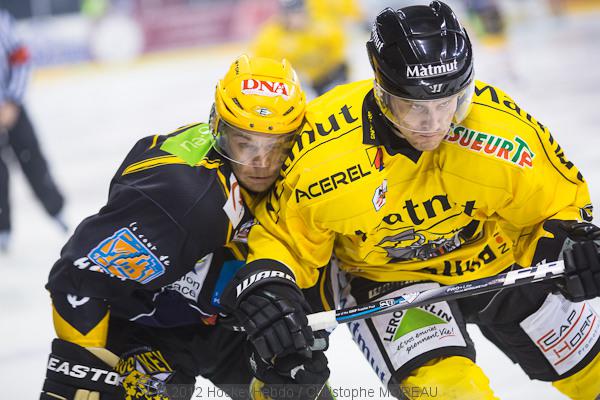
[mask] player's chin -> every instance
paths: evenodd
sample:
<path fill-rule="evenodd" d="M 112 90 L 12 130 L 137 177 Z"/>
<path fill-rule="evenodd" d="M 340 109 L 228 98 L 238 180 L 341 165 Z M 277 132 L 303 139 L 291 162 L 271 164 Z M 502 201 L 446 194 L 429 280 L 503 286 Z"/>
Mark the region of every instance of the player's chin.
<path fill-rule="evenodd" d="M 265 177 L 259 176 L 253 176 L 247 175 L 240 179 L 241 183 L 247 189 L 253 192 L 259 193 L 268 190 L 272 186 L 276 179 L 278 175 Z"/>
<path fill-rule="evenodd" d="M 423 136 L 419 135 L 420 136 L 413 139 L 411 145 L 416 149 L 420 151 L 431 151 L 437 149 L 443 140 L 444 135 L 427 136 Z"/>

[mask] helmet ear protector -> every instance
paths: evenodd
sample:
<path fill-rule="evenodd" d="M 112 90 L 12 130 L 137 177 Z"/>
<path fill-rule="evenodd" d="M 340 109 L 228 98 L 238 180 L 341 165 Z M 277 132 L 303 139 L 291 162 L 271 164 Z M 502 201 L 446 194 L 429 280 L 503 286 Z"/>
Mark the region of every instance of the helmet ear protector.
<path fill-rule="evenodd" d="M 296 73 L 285 59 L 281 61 L 243 55 L 234 61 L 225 77 L 216 84 L 215 100 L 210 117 L 210 126 L 215 142 L 214 147 L 222 155 L 231 161 L 239 164 L 272 168 L 274 162 L 280 165 L 284 161 L 303 122 L 306 105 L 306 99 Z"/>

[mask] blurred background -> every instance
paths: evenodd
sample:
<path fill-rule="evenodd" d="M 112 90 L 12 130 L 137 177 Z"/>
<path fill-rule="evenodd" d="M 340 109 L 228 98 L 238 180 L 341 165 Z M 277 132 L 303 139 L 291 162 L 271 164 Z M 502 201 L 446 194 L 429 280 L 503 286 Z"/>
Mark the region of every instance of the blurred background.
<path fill-rule="evenodd" d="M 10 168 L 11 238 L 0 257 L 0 376 L 2 399 L 36 399 L 40 391 L 53 332 L 49 298 L 43 287 L 49 270 L 71 232 L 82 218 L 96 212 L 106 201 L 109 181 L 131 146 L 141 137 L 158 133 L 166 133 L 191 122 L 207 121 L 215 85 L 235 57 L 244 52 L 286 54 L 298 70 L 311 97 L 342 81 L 372 78 L 364 46 L 373 18 L 384 6 L 399 7 L 427 2 L 367 0 L 111 0 L 0 0 L 0 7 L 10 12 L 16 20 L 16 34 L 28 48 L 33 69 L 24 101 L 52 175 L 67 201 L 59 217 L 68 227 L 67 233 L 41 208 L 9 148 L 1 151 Z M 596 210 L 600 207 L 600 112 L 600 0 L 468 0 L 447 2 L 455 9 L 474 41 L 477 78 L 502 87 L 521 107 L 549 127 L 567 155 L 587 178 Z M 520 399 L 534 394 L 543 399 L 564 399 L 545 383 L 529 382 L 523 373 L 472 328 L 478 351 L 478 361 L 489 375 L 494 389 L 501 399 Z M 335 331 L 329 353 L 334 388 L 375 388 L 375 397 L 353 397 L 357 399 L 380 398 L 378 381 L 347 333 L 343 326 Z M 298 44 L 290 30 L 305 30 L 302 45 Z M 299 9 L 305 22 L 292 22 Z M 350 392 L 343 392 L 339 399 L 351 399 Z M 199 387 L 208 388 L 207 383 L 199 379 Z"/>

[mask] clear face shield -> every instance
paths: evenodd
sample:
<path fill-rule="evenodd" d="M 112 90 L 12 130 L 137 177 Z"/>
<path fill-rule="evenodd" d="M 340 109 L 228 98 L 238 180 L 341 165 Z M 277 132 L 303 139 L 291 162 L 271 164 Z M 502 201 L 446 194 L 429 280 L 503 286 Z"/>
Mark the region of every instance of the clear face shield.
<path fill-rule="evenodd" d="M 215 139 L 214 147 L 218 152 L 233 163 L 248 167 L 252 167 L 269 171 L 278 170 L 286 159 L 294 142 L 296 132 L 292 132 L 287 134 L 266 134 L 240 129 L 229 124 L 221 118 L 218 118 L 217 126 L 213 128 L 213 135 Z"/>
<path fill-rule="evenodd" d="M 451 96 L 443 98 L 430 100 L 416 100 L 399 97 L 388 92 L 375 81 L 374 88 L 375 97 L 378 105 L 385 116 L 403 135 L 434 136 L 447 134 L 452 123 L 460 123 L 467 115 L 470 109 L 471 101 L 474 90 L 474 81 L 470 82 L 463 90 Z"/>

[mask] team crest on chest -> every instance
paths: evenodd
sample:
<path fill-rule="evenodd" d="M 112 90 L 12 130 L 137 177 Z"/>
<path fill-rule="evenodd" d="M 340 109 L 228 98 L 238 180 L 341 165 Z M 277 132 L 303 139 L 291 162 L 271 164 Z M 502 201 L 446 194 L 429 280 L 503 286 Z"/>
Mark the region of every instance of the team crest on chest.
<path fill-rule="evenodd" d="M 157 249 L 144 237 L 139 237 L 132 232 L 129 228 L 122 228 L 101 242 L 88 253 L 88 258 L 101 268 L 105 272 L 119 277 L 136 281 L 145 284 L 164 274 L 166 269 L 164 263 L 152 251 Z"/>

